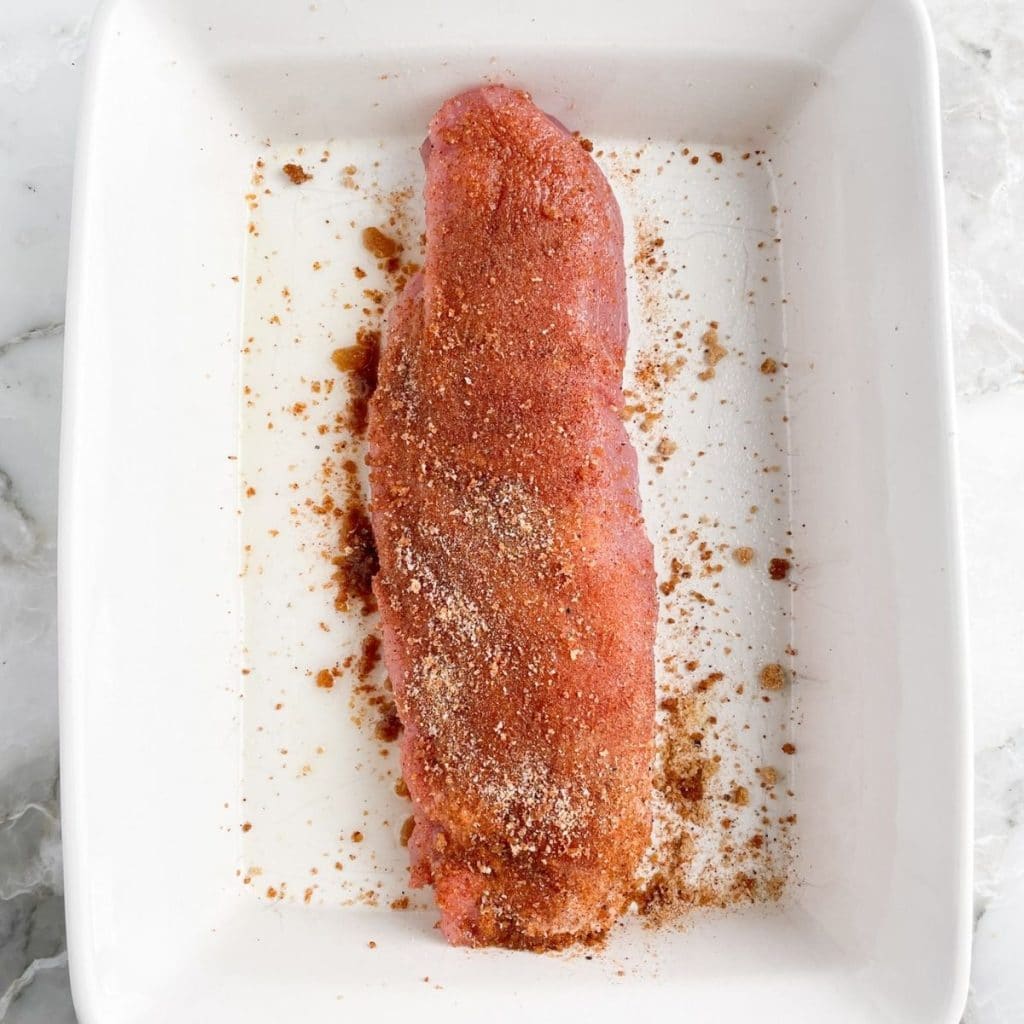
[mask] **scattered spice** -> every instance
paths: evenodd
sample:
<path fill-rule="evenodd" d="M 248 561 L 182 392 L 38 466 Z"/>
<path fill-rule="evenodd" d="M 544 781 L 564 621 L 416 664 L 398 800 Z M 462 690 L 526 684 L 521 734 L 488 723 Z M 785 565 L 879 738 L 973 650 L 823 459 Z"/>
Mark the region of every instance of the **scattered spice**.
<path fill-rule="evenodd" d="M 781 581 L 786 579 L 791 568 L 791 564 L 788 559 L 775 557 L 770 560 L 768 568 L 769 577 L 774 581 Z"/>
<path fill-rule="evenodd" d="M 368 634 L 362 641 L 359 661 L 357 668 L 357 675 L 360 681 L 365 681 L 372 673 L 380 660 L 381 642 L 379 637 L 375 634 Z"/>
<path fill-rule="evenodd" d="M 760 366 L 760 373 L 767 375 L 772 375 L 776 373 L 778 369 L 778 363 L 772 358 L 769 357 L 764 359 Z"/>
<path fill-rule="evenodd" d="M 733 548 L 733 557 L 736 562 L 741 565 L 747 565 L 755 558 L 755 552 L 753 548 L 746 546 Z"/>
<path fill-rule="evenodd" d="M 382 709 L 380 718 L 375 726 L 374 735 L 380 742 L 395 742 L 402 733 L 402 724 L 397 712 L 396 706 L 392 703 Z"/>
<path fill-rule="evenodd" d="M 362 241 L 365 248 L 378 259 L 383 260 L 396 256 L 402 250 L 402 246 L 395 240 L 378 228 L 372 226 L 364 229 L 362 233 Z"/>
<path fill-rule="evenodd" d="M 670 565 L 670 569 L 671 573 L 669 579 L 659 584 L 659 590 L 663 595 L 668 596 L 674 592 L 679 582 L 683 579 L 690 578 L 692 571 L 683 563 L 678 558 L 672 557 Z"/>
<path fill-rule="evenodd" d="M 379 567 L 379 563 L 372 528 L 367 511 L 360 501 L 353 498 L 343 512 L 340 542 L 340 554 L 331 559 L 336 569 L 332 577 L 337 586 L 335 606 L 339 611 L 348 611 L 350 600 L 357 599 L 364 615 L 376 611 L 376 601 L 372 589 L 372 580 Z"/>
<path fill-rule="evenodd" d="M 698 378 L 703 381 L 711 380 L 715 375 L 715 369 L 718 363 L 728 354 L 728 350 L 720 343 L 717 330 L 718 324 L 713 320 L 702 336 L 702 343 L 704 347 L 704 361 L 706 365 L 706 369 L 698 373 Z"/>
<path fill-rule="evenodd" d="M 402 847 L 407 847 L 415 826 L 415 821 L 414 817 L 410 816 L 403 823 L 400 833 L 400 843 Z"/>
<path fill-rule="evenodd" d="M 771 663 L 763 667 L 760 673 L 760 682 L 763 689 L 771 691 L 778 691 L 783 689 L 786 683 L 786 674 L 784 669 L 779 663 Z"/>
<path fill-rule="evenodd" d="M 734 819 L 721 819 L 722 801 L 729 801 L 737 807 L 746 807 L 749 803 L 749 791 L 731 780 L 724 788 L 720 782 L 716 788 L 719 766 L 712 752 L 716 728 L 713 716 L 708 715 L 706 706 L 701 705 L 697 723 L 677 740 L 697 756 L 699 762 L 690 772 L 674 776 L 676 798 L 679 805 L 689 804 L 694 821 L 698 816 L 713 823 L 728 822 L 728 827 L 740 833 L 743 815 L 739 812 Z M 726 899 L 723 893 L 727 889 L 735 899 L 753 899 L 756 893 L 769 892 L 776 881 L 765 877 L 758 879 L 752 871 L 733 871 L 725 890 L 721 880 L 712 885 L 686 883 L 685 892 L 675 892 L 672 898 L 680 898 L 688 905 L 721 905 L 715 901 Z M 341 524 L 341 550 L 354 558 L 357 566 L 361 560 L 376 562 L 376 553 L 365 504 L 361 500 L 356 503 L 357 512 L 348 523 Z M 680 730 L 682 719 L 694 712 L 698 698 L 712 685 L 711 680 L 723 678 L 721 673 L 710 673 L 697 683 L 691 698 L 665 698 L 677 702 L 673 705 L 665 703 L 662 709 L 672 721 L 672 731 Z M 379 710 L 380 717 L 374 726 L 374 736 L 384 742 L 392 742 L 400 733 L 401 727 L 393 702 L 378 688 L 374 688 L 375 700 L 379 695 L 381 702 L 373 706 Z M 363 244 L 377 260 L 393 261 L 402 250 L 402 244 L 380 228 L 368 228 L 363 233 Z M 718 341 L 716 323 L 701 338 L 704 345 L 705 372 L 710 371 L 709 377 L 714 376 L 714 367 L 728 352 Z M 671 564 L 671 576 L 659 585 L 661 592 L 667 596 L 674 592 L 680 579 L 692 576 L 691 568 L 679 559 L 673 558 Z M 366 642 L 359 658 L 359 678 L 363 678 L 371 672 L 379 660 L 379 639 L 369 637 L 371 652 L 368 657 Z M 650 240 L 659 244 L 650 246 L 643 259 L 652 261 L 651 268 L 653 272 L 668 272 L 664 251 L 664 240 L 656 235 Z M 365 367 L 361 356 L 350 351 L 361 347 L 358 342 L 347 349 L 340 349 L 334 354 L 349 353 L 340 357 L 342 363 L 352 362 L 357 365 L 340 365 L 337 358 L 333 362 L 345 374 L 359 373 Z M 675 856 L 677 864 L 686 867 L 693 852 L 692 842 L 684 836 L 676 836 L 676 849 L 668 857 Z M 766 844 L 762 833 L 748 833 L 736 836 L 735 845 L 758 851 Z M 667 460 L 677 449 L 676 443 L 664 436 L 655 448 L 656 455 L 651 458 L 651 463 Z M 636 412 L 644 416 L 647 431 L 655 421 L 661 409 L 649 398 L 645 405 L 640 405 Z M 657 881 L 650 886 L 645 894 L 643 908 L 649 915 L 656 914 L 659 895 Z M 732 557 L 740 565 L 749 564 L 755 557 L 754 549 L 747 547 L 732 548 Z M 777 774 L 773 768 L 765 767 L 756 771 L 763 788 L 775 785 Z M 347 519 L 350 511 L 339 502 L 324 513 L 334 521 Z M 372 295 L 368 290 L 366 297 L 378 307 L 387 305 L 389 296 L 379 291 Z M 413 829 L 413 819 L 409 818 L 403 825 L 401 831 L 402 844 L 407 845 Z M 408 796 L 408 790 L 403 779 L 399 778 L 393 786 L 399 796 Z M 393 909 L 406 909 L 409 904 L 408 896 L 390 901 Z M 334 684 L 331 670 L 323 669 L 316 673 L 317 687 L 322 686 L 321 680 L 325 671 L 330 681 L 328 689 Z M 773 360 L 765 360 L 761 368 L 761 373 L 776 372 L 777 366 Z M 713 600 L 693 590 L 692 600 L 713 604 Z M 718 802 L 718 812 L 709 817 L 704 813 L 714 800 Z M 351 429 L 353 420 L 358 423 L 360 416 L 348 412 L 345 425 Z M 579 139 L 584 151 L 591 152 L 594 146 L 588 140 Z M 712 152 L 709 157 L 719 164 L 724 160 L 721 153 Z M 718 544 L 719 557 L 729 550 L 728 544 Z M 699 564 L 693 563 L 705 574 L 711 564 Z M 688 661 L 687 668 L 694 672 L 698 666 L 696 661 Z M 359 596 L 357 587 L 342 602 Z M 790 743 L 782 748 L 788 754 L 796 751 Z M 368 581 L 376 570 L 375 566 L 367 573 L 363 573 Z M 686 362 L 682 356 L 671 356 L 681 365 Z M 357 269 L 356 277 L 366 277 L 365 271 Z M 359 541 L 356 545 L 349 544 L 354 533 Z M 387 266 L 388 273 L 404 273 Z M 667 374 L 662 374 L 661 382 L 672 378 Z M 659 361 L 666 364 L 670 360 L 662 356 Z M 357 522 L 361 514 L 365 529 Z M 669 870 L 662 878 L 662 882 L 672 874 Z M 306 903 L 312 890 L 306 889 Z M 769 362 L 772 366 L 770 372 L 764 368 Z M 394 278 L 389 278 L 390 286 L 394 288 Z M 336 869 L 341 870 L 342 864 L 336 861 Z M 724 591 L 718 597 L 728 600 Z M 341 571 L 340 563 L 335 560 L 335 566 Z M 677 340 L 682 338 L 682 332 L 677 332 Z M 354 173 L 356 169 L 352 167 L 345 170 Z M 689 327 L 689 323 L 682 325 L 684 331 Z M 733 694 L 733 687 L 728 687 L 728 693 Z M 365 415 L 361 430 L 365 431 Z M 372 940 L 369 947 L 374 948 L 376 944 Z M 706 557 L 702 551 L 701 558 L 703 563 Z M 665 267 L 665 271 L 658 271 L 657 267 Z M 378 651 L 371 651 L 375 643 Z M 363 669 L 367 662 L 370 669 Z M 303 180 L 313 177 L 307 174 Z M 376 341 L 379 346 L 379 330 Z M 697 609 L 702 615 L 705 609 Z M 695 645 L 693 653 L 699 653 Z M 372 390 L 372 383 L 366 390 Z"/>
<path fill-rule="evenodd" d="M 654 454 L 650 456 L 648 461 L 657 467 L 657 472 L 662 472 L 662 467 L 672 456 L 678 449 L 678 444 L 667 436 L 660 438 Z"/>
<path fill-rule="evenodd" d="M 334 350 L 331 356 L 332 361 L 338 370 L 346 374 L 350 396 L 346 418 L 347 426 L 358 436 L 365 434 L 368 421 L 369 401 L 377 384 L 381 335 L 379 330 L 360 326 L 354 345 Z M 381 294 L 379 301 L 384 301 Z"/>
<path fill-rule="evenodd" d="M 311 180 L 313 176 L 305 171 L 300 165 L 293 163 L 287 163 L 283 166 L 282 170 L 286 177 L 295 185 L 300 185 L 309 180 Z"/>

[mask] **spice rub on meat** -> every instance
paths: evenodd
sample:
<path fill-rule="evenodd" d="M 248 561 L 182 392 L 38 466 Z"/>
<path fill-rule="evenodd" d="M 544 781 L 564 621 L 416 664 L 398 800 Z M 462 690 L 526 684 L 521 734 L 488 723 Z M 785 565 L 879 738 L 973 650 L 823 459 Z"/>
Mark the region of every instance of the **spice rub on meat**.
<path fill-rule="evenodd" d="M 623 427 L 621 378 L 628 330 L 621 216 L 609 185 L 583 146 L 520 92 L 490 85 L 452 98 L 434 116 L 423 151 L 426 169 L 426 265 L 392 307 L 369 424 L 373 524 L 381 566 L 373 586 L 380 606 L 384 653 L 404 731 L 401 758 L 416 821 L 409 841 L 413 885 L 433 884 L 445 937 L 454 944 L 547 949 L 600 937 L 628 905 L 649 835 L 654 703 L 653 645 L 657 610 L 653 561 L 639 506 L 636 457 Z"/>

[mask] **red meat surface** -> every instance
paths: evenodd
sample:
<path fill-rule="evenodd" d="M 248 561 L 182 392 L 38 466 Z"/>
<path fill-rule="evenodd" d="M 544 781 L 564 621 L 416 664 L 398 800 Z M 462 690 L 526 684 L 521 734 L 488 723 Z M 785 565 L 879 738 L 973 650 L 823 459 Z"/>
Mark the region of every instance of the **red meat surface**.
<path fill-rule="evenodd" d="M 637 867 L 649 840 L 654 701 L 653 645 L 657 610 L 652 552 L 640 512 L 636 457 L 623 426 L 622 374 L 628 326 L 621 216 L 608 183 L 583 146 L 520 92 L 491 85 L 454 97 L 433 117 L 425 145 L 427 230 L 425 267 L 392 308 L 369 419 L 372 518 L 381 566 L 373 586 L 379 603 L 385 657 L 403 727 L 402 765 L 416 820 L 410 843 L 413 885 L 433 884 L 444 934 L 454 944 L 551 949 L 601 936 L 630 903 Z"/>

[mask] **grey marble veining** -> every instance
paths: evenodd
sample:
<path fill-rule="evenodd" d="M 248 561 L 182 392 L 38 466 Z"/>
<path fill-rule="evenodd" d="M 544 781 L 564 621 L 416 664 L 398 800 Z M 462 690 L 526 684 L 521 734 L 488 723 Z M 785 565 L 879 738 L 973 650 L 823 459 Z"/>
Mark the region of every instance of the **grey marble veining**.
<path fill-rule="evenodd" d="M 69 998 L 64 948 L 59 815 L 57 788 L 56 632 L 56 476 L 62 332 L 47 328 L 22 335 L 0 346 L 0 709 L 0 1021 L 56 1021 Z M 47 972 L 43 1013 L 34 1017 L 23 1015 L 38 997 L 27 998 L 28 989 Z"/>
<path fill-rule="evenodd" d="M 4 1024 L 62 1024 L 73 1021 L 64 948 L 57 768 L 55 584 L 56 493 L 63 307 L 74 134 L 81 83 L 80 61 L 95 0 L 41 0 L 30 5 L 6 4 L 0 12 L 0 331 L 0 1021 Z M 1024 4 L 1013 0 L 929 0 L 940 64 L 951 286 L 976 720 L 976 830 L 975 943 L 971 995 L 965 1019 L 970 1024 L 1009 1024 L 1024 1020 L 1024 974 L 1018 965 L 1024 945 L 1024 628 L 1024 534 L 1019 525 L 1024 496 L 1024 199 Z"/>
<path fill-rule="evenodd" d="M 1014 229 L 1024 223 L 1024 74 L 1024 17 L 1016 0 L 934 0 L 930 5 L 940 65 L 953 327 L 956 345 L 959 394 L 969 396 L 1024 382 L 1024 279 L 1019 273 L 1024 241 Z"/>
<path fill-rule="evenodd" d="M 964 532 L 969 604 L 976 742 L 975 887 L 975 929 L 971 995 L 964 1020 L 972 1024 L 1004 1024 L 1024 1020 L 1024 981 L 1018 966 L 1024 945 L 1024 632 L 1020 625 L 1024 604 L 1024 546 L 1018 526 L 1024 491 L 1024 301 L 1024 135 L 1024 6 L 1013 1 L 937 0 L 929 4 L 937 43 L 941 81 L 953 332 L 956 357 Z"/>

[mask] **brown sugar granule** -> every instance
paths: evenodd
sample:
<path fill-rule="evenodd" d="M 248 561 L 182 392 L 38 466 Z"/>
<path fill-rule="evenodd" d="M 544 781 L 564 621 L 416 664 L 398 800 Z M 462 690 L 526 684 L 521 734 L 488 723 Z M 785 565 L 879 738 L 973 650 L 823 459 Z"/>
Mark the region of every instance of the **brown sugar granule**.
<path fill-rule="evenodd" d="M 775 581 L 781 581 L 786 579 L 791 567 L 791 563 L 786 558 L 772 558 L 769 563 L 768 570 L 770 578 Z"/>
<path fill-rule="evenodd" d="M 753 548 L 746 546 L 733 548 L 733 557 L 736 562 L 741 565 L 747 565 L 755 558 L 755 552 Z"/>
<path fill-rule="evenodd" d="M 745 872 L 738 872 L 730 888 L 731 902 L 754 902 L 756 898 L 756 883 L 754 877 Z"/>
<path fill-rule="evenodd" d="M 708 809 L 702 804 L 707 782 L 717 769 L 703 750 L 704 735 L 700 728 L 704 718 L 705 697 L 691 696 L 666 698 L 661 703 L 662 709 L 668 712 L 660 733 L 659 750 L 660 770 L 655 777 L 655 786 L 683 819 L 697 821 L 702 820 Z"/>
<path fill-rule="evenodd" d="M 371 585 L 379 565 L 370 519 L 361 502 L 353 499 L 343 513 L 340 540 L 340 554 L 333 558 L 332 562 L 336 568 L 333 578 L 338 587 L 334 606 L 340 611 L 348 611 L 350 599 L 360 600 L 363 614 L 368 614 L 377 608 Z"/>
<path fill-rule="evenodd" d="M 594 148 L 593 142 L 589 139 L 582 136 L 579 141 L 581 146 L 585 151 L 589 153 L 593 152 Z"/>
<path fill-rule="evenodd" d="M 287 163 L 282 168 L 283 173 L 294 185 L 300 185 L 307 181 L 312 179 L 313 176 L 305 171 L 300 165 L 293 163 Z"/>
<path fill-rule="evenodd" d="M 684 800 L 693 802 L 700 801 L 704 795 L 704 782 L 705 764 L 697 764 L 690 775 L 681 775 L 676 778 L 675 791 Z"/>
<path fill-rule="evenodd" d="M 310 904 L 313 894 L 314 890 L 310 887 L 305 889 L 303 899 L 304 904 Z"/>
<path fill-rule="evenodd" d="M 645 229 L 638 229 L 634 259 L 634 265 L 639 268 L 648 267 L 657 267 L 661 257 L 659 251 L 663 249 L 665 244 L 664 238 Z"/>
<path fill-rule="evenodd" d="M 659 584 L 659 590 L 663 595 L 668 596 L 674 592 L 681 579 L 688 578 L 689 574 L 685 572 L 686 566 L 677 558 L 673 557 L 670 566 L 670 575 L 669 579 Z"/>
<path fill-rule="evenodd" d="M 379 662 L 381 655 L 381 639 L 375 634 L 370 634 L 364 638 L 361 644 L 360 656 L 356 671 L 360 681 L 365 681 L 371 674 Z"/>
<path fill-rule="evenodd" d="M 781 748 L 784 753 L 788 755 L 792 755 L 796 752 L 796 748 L 794 744 L 788 742 L 783 744 Z"/>
<path fill-rule="evenodd" d="M 663 437 L 659 442 L 657 446 L 657 450 L 658 454 L 666 458 L 671 456 L 678 448 L 678 444 L 667 437 Z"/>
<path fill-rule="evenodd" d="M 409 796 L 409 791 L 406 783 L 403 777 L 399 777 L 394 784 L 394 791 L 399 797 L 408 798 Z"/>
<path fill-rule="evenodd" d="M 356 830 L 351 834 L 351 838 L 353 842 L 357 843 L 361 843 L 364 838 L 363 832 Z"/>
<path fill-rule="evenodd" d="M 409 905 L 409 898 L 406 896 L 402 896 L 391 901 L 390 906 L 391 910 L 403 911 L 408 909 Z"/>
<path fill-rule="evenodd" d="M 251 822 L 246 822 L 241 825 L 243 833 L 248 833 L 252 828 Z"/>
<path fill-rule="evenodd" d="M 325 668 L 318 671 L 316 678 L 316 684 L 318 688 L 328 689 L 332 689 L 334 684 L 333 676 L 330 670 Z"/>
<path fill-rule="evenodd" d="M 376 724 L 374 732 L 376 739 L 382 742 L 393 742 L 398 739 L 402 731 L 401 721 L 394 705 L 389 703 L 382 709 L 380 718 Z"/>
<path fill-rule="evenodd" d="M 362 233 L 362 243 L 367 250 L 378 259 L 384 260 L 395 256 L 402 251 L 401 245 L 395 240 L 376 227 L 371 226 L 364 229 Z"/>
<path fill-rule="evenodd" d="M 749 792 L 745 786 L 736 786 L 731 795 L 731 799 L 733 803 L 739 806 L 747 806 L 749 803 Z"/>
<path fill-rule="evenodd" d="M 347 425 L 355 434 L 360 436 L 365 433 L 368 420 L 368 403 L 377 385 L 381 335 L 380 330 L 362 327 L 357 331 L 356 344 L 334 350 L 331 356 L 332 362 L 341 372 L 346 373 L 350 397 L 347 412 Z"/>
<path fill-rule="evenodd" d="M 372 949 L 376 949 L 377 948 L 377 944 L 374 940 L 370 940 L 368 943 L 368 948 Z"/>
<path fill-rule="evenodd" d="M 702 343 L 704 347 L 704 360 L 706 365 L 712 369 L 728 354 L 728 350 L 720 344 L 716 323 L 712 322 L 702 336 Z"/>
<path fill-rule="evenodd" d="M 772 375 L 776 373 L 778 369 L 778 363 L 772 358 L 769 357 L 764 359 L 760 366 L 760 373 L 767 375 Z"/>
<path fill-rule="evenodd" d="M 410 816 L 403 823 L 400 833 L 400 846 L 407 847 L 415 825 L 415 821 L 414 817 Z"/>
<path fill-rule="evenodd" d="M 771 766 L 764 766 L 756 769 L 756 773 L 760 778 L 765 786 L 770 787 L 776 785 L 778 781 L 778 770 Z"/>
<path fill-rule="evenodd" d="M 272 899 L 276 899 L 278 896 L 278 890 L 271 885 L 266 891 L 267 898 Z"/>
<path fill-rule="evenodd" d="M 718 151 L 713 151 L 710 155 L 713 160 L 718 164 L 722 163 L 724 158 L 722 153 Z"/>
<path fill-rule="evenodd" d="M 711 672 L 703 679 L 696 683 L 695 690 L 700 693 L 706 692 L 717 683 L 721 681 L 724 677 L 723 673 L 719 672 Z"/>
<path fill-rule="evenodd" d="M 778 691 L 784 688 L 786 681 L 786 674 L 784 669 L 779 663 L 772 663 L 763 667 L 760 673 L 760 681 L 762 689 L 773 691 Z"/>

